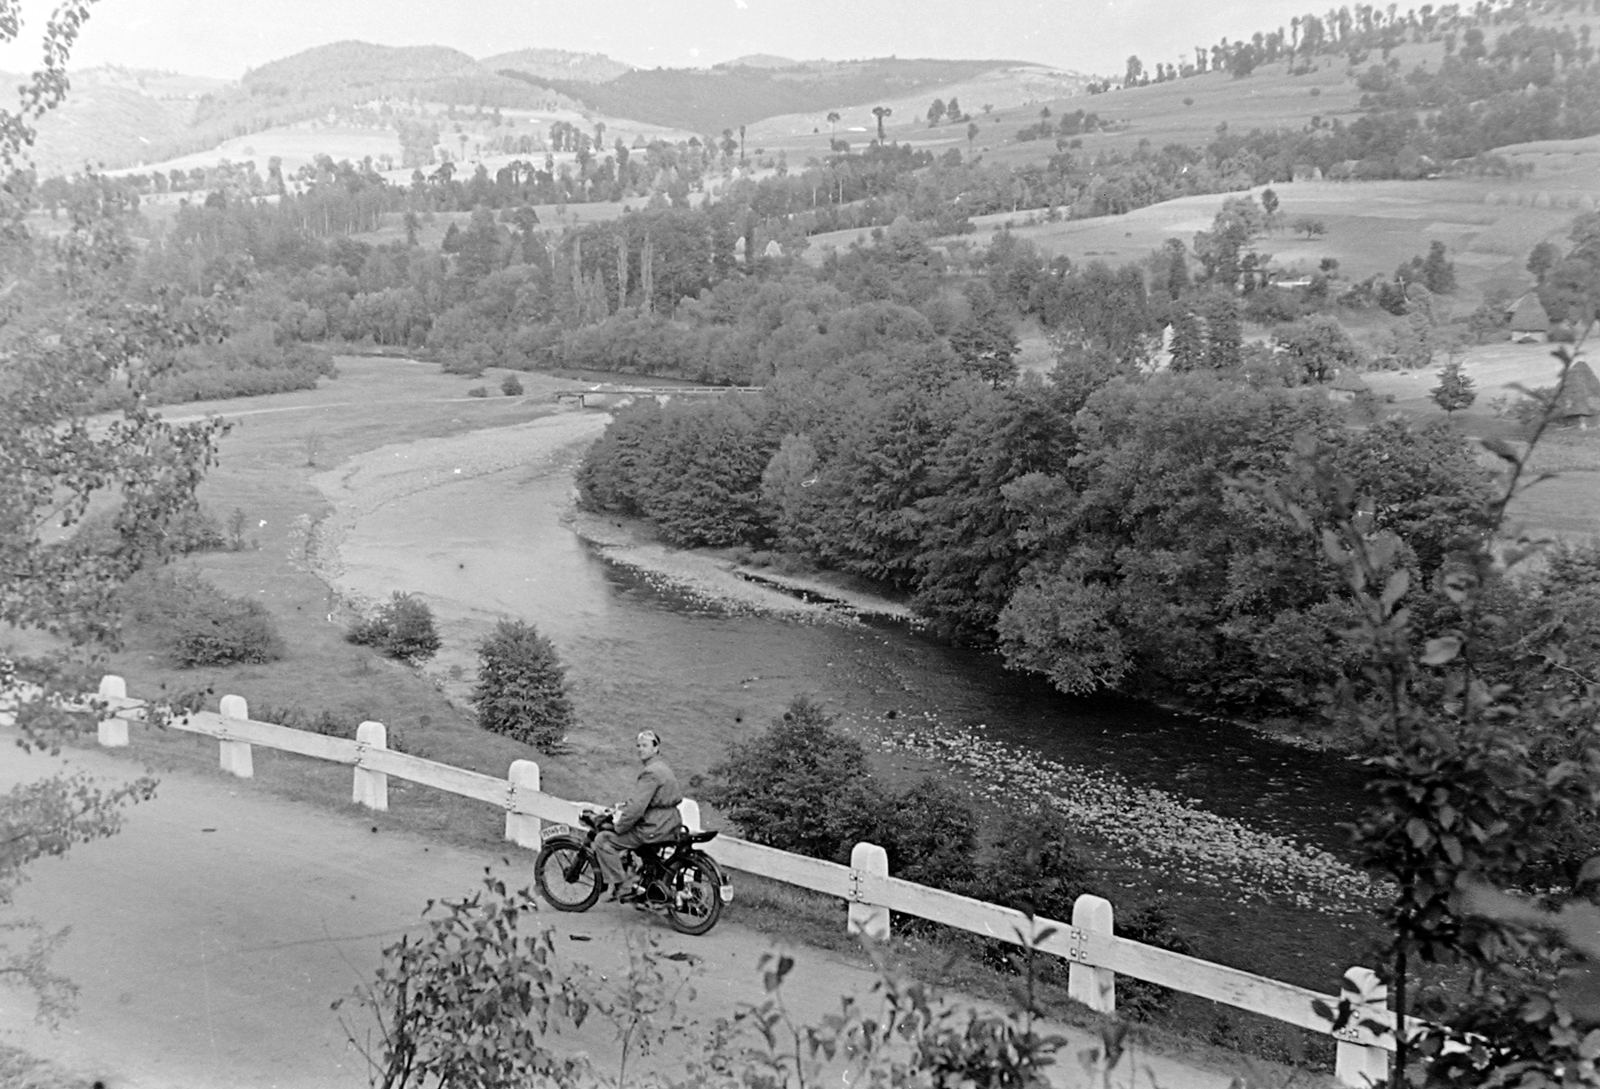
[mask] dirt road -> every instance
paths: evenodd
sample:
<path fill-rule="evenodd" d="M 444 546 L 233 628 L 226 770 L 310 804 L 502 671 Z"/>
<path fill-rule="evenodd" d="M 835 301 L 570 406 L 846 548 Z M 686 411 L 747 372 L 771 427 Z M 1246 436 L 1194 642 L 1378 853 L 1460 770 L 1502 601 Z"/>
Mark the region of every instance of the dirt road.
<path fill-rule="evenodd" d="M 119 1089 L 353 1089 L 366 1083 L 364 1062 L 350 1045 L 329 1003 L 372 978 L 380 948 L 417 926 L 425 900 L 470 895 L 488 866 L 518 888 L 529 880 L 527 853 L 465 850 L 374 825 L 358 808 L 342 815 L 286 801 L 245 780 L 169 771 L 155 800 L 131 809 L 121 834 L 37 864 L 17 900 L 20 911 L 73 929 L 53 963 L 81 986 L 79 1013 L 54 1033 L 31 1022 L 32 1004 L 20 993 L 0 991 L 0 1039 Z M 757 961 L 774 946 L 770 938 L 726 921 L 708 938 L 683 938 L 633 909 L 602 905 L 583 915 L 548 914 L 560 955 L 610 975 L 625 965 L 628 932 L 640 928 L 660 934 L 664 948 L 702 957 L 692 1014 L 702 1025 L 762 997 Z M 839 994 L 869 992 L 872 974 L 825 952 L 805 948 L 786 992 L 793 1011 L 809 1022 L 837 1008 Z M 1151 1058 L 1156 1083 L 1197 1089 L 1228 1084 L 1229 1075 Z M 565 1029 L 556 1047 L 586 1051 L 612 1073 L 616 1046 L 607 1028 L 592 1022 L 580 1035 Z M 0 736 L 9 757 L 0 765 L 0 790 L 51 772 L 50 758 L 22 754 Z M 93 751 L 70 753 L 72 764 L 98 776 L 118 779 L 136 772 L 134 762 Z M 1091 1041 L 1078 1031 L 1058 1070 L 1058 1085 L 1089 1084 L 1075 1057 Z M 690 1030 L 680 1035 L 670 1064 L 699 1045 Z"/>

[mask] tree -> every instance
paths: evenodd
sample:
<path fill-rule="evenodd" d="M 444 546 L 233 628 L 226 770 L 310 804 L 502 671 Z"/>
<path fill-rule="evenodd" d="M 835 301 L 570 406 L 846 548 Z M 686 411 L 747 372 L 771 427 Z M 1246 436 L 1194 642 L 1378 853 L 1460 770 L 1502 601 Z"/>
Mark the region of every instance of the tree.
<path fill-rule="evenodd" d="M 1239 286 L 1241 275 L 1246 266 L 1257 267 L 1265 264 L 1266 257 L 1249 252 L 1249 247 L 1264 232 L 1265 226 L 1262 210 L 1253 197 L 1228 197 L 1214 219 L 1211 231 L 1196 232 L 1193 249 L 1205 270 L 1205 277 L 1231 290 Z"/>
<path fill-rule="evenodd" d="M 1277 344 L 1302 371 L 1306 382 L 1317 384 L 1329 381 L 1337 370 L 1356 368 L 1361 362 L 1360 352 L 1337 319 L 1325 314 L 1318 314 L 1279 328 L 1274 336 Z"/>
<path fill-rule="evenodd" d="M 835 126 L 842 116 L 836 111 L 831 111 L 825 116 L 830 126 L 830 142 L 835 133 Z"/>
<path fill-rule="evenodd" d="M 968 316 L 948 335 L 952 350 L 974 374 L 995 388 L 1010 384 L 1016 377 L 1015 356 L 1019 347 L 1010 319 L 999 305 L 988 285 L 980 282 L 971 286 L 966 293 L 970 308 Z"/>
<path fill-rule="evenodd" d="M 1475 401 L 1476 395 L 1471 378 L 1463 373 L 1461 359 L 1452 357 L 1438 373 L 1440 384 L 1430 391 L 1431 398 L 1450 416 L 1455 411 L 1467 409 Z"/>
<path fill-rule="evenodd" d="M 1326 233 L 1327 227 L 1323 221 L 1309 216 L 1302 216 L 1295 219 L 1291 226 L 1296 233 L 1303 233 L 1308 241 L 1313 237 L 1318 237 Z"/>
<path fill-rule="evenodd" d="M 1213 291 L 1205 294 L 1200 303 L 1200 312 L 1205 324 L 1205 366 L 1213 370 L 1226 370 L 1238 367 L 1241 361 L 1242 341 L 1242 323 L 1239 303 L 1231 293 Z"/>
<path fill-rule="evenodd" d="M 957 98 L 953 96 L 946 105 L 946 116 L 953 121 L 961 121 L 963 117 Z"/>
<path fill-rule="evenodd" d="M 966 132 L 967 138 L 969 142 L 969 146 L 973 143 L 980 130 L 978 124 L 974 121 L 968 123 Z"/>
<path fill-rule="evenodd" d="M 520 740 L 546 752 L 555 752 L 576 720 L 564 671 L 553 643 L 524 621 L 500 621 L 493 633 L 478 645 L 479 668 L 471 699 L 477 709 L 478 724 L 484 729 Z"/>
<path fill-rule="evenodd" d="M 1431 243 L 1429 252 L 1422 265 L 1422 281 L 1429 291 L 1435 294 L 1446 294 L 1454 292 L 1456 285 L 1456 275 L 1453 263 L 1446 259 L 1446 248 L 1443 242 L 1435 241 Z"/>
<path fill-rule="evenodd" d="M 1537 283 L 1542 284 L 1548 272 L 1562 260 L 1561 250 L 1555 243 L 1543 241 L 1534 246 L 1529 255 L 1526 265 L 1526 270 L 1536 278 Z"/>
<path fill-rule="evenodd" d="M 929 107 L 927 113 L 930 127 L 936 126 L 944 117 L 946 113 L 946 108 L 945 104 L 942 100 L 935 98 Z"/>
<path fill-rule="evenodd" d="M 875 117 L 877 121 L 877 132 L 878 140 L 881 144 L 885 140 L 884 123 L 884 119 L 892 114 L 892 108 L 884 106 L 878 106 L 873 108 L 871 112 Z"/>
<path fill-rule="evenodd" d="M 1172 318 L 1171 357 L 1170 367 L 1175 373 L 1197 370 L 1205 365 L 1206 349 L 1204 329 L 1200 321 L 1188 307 L 1180 307 Z"/>
<path fill-rule="evenodd" d="M 88 174 L 56 238 L 38 238 L 27 221 L 35 196 L 25 174 L 13 173 L 0 196 L 0 292 L 8 301 L 1 323 L 7 347 L 0 355 L 0 573 L 0 621 L 63 636 L 73 648 L 54 660 L 33 664 L 22 679 L 43 685 L 44 697 L 17 710 L 25 748 L 53 748 L 79 725 L 52 702 L 52 695 L 83 692 L 86 671 L 72 662 L 116 644 L 119 631 L 115 592 L 134 571 L 174 554 L 177 520 L 198 512 L 194 493 L 214 459 L 222 424 L 216 418 L 177 427 L 149 407 L 149 393 L 177 350 L 218 334 L 210 307 L 183 309 L 171 294 L 157 289 L 141 296 L 131 291 L 133 244 L 129 235 L 130 192 L 100 175 Z M 26 866 L 118 830 L 122 805 L 154 794 L 151 778 L 109 789 L 70 772 L 22 784 L 0 797 L 0 907 L 8 907 Z M 0 108 L 0 163 L 19 169 L 36 134 L 32 124 L 64 101 L 69 87 L 65 65 L 92 4 L 84 0 L 57 7 L 42 30 L 43 64 L 20 87 L 16 108 Z M 47 1020 L 67 1011 L 74 988 L 47 964 L 56 935 L 33 920 L 7 919 L 0 927 L 0 978 L 33 991 Z M 111 533 L 87 535 L 77 532 L 92 503 L 111 509 Z M 8 41 L 17 38 L 21 14 L 17 4 L 0 5 L 0 29 Z M 124 407 L 91 423 L 92 398 L 110 394 Z M 0 660 L 0 688 L 11 688 L 18 678 L 11 662 Z"/>
<path fill-rule="evenodd" d="M 1124 79 L 1124 86 L 1129 88 L 1139 86 L 1143 78 L 1143 65 L 1140 59 L 1135 55 L 1129 57 L 1127 61 Z"/>
<path fill-rule="evenodd" d="M 1280 203 L 1279 197 L 1273 189 L 1269 187 L 1263 190 L 1261 194 L 1261 203 L 1269 229 L 1274 222 Z"/>

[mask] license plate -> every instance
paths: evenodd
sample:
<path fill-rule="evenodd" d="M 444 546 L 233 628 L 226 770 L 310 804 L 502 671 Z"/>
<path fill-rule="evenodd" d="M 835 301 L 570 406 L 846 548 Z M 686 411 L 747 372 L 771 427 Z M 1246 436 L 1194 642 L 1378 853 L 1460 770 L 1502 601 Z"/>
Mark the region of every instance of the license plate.
<path fill-rule="evenodd" d="M 560 836 L 564 836 L 572 834 L 572 830 L 569 825 L 547 825 L 542 833 L 542 839 L 548 839 Z"/>

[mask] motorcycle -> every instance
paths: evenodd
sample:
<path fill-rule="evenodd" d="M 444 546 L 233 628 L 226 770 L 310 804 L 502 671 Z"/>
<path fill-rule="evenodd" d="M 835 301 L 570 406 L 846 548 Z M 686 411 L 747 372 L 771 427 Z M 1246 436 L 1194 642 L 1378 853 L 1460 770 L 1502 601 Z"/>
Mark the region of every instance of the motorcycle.
<path fill-rule="evenodd" d="M 674 838 L 629 849 L 623 856 L 643 894 L 635 905 L 662 914 L 676 931 L 690 935 L 704 935 L 717 923 L 724 905 L 732 900 L 732 884 L 718 863 L 695 847 L 716 837 L 717 831 L 694 832 L 680 826 Z M 595 905 L 605 887 L 593 845 L 598 832 L 612 828 L 613 814 L 605 810 L 588 810 L 580 814 L 581 829 L 557 824 L 545 831 L 535 863 L 535 883 L 542 896 L 558 911 L 583 912 Z"/>

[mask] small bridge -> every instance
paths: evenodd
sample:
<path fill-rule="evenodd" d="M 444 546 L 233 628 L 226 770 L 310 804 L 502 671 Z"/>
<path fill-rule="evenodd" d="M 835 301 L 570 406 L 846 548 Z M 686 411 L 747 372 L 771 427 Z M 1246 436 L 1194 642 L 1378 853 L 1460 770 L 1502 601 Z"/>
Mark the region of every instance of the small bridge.
<path fill-rule="evenodd" d="M 576 401 L 580 407 L 613 408 L 632 403 L 641 398 L 652 398 L 659 404 L 664 404 L 675 398 L 705 398 L 731 393 L 759 393 L 765 387 L 723 386 L 689 387 L 600 386 L 592 388 L 560 390 L 555 392 L 554 399 L 559 402 Z"/>

